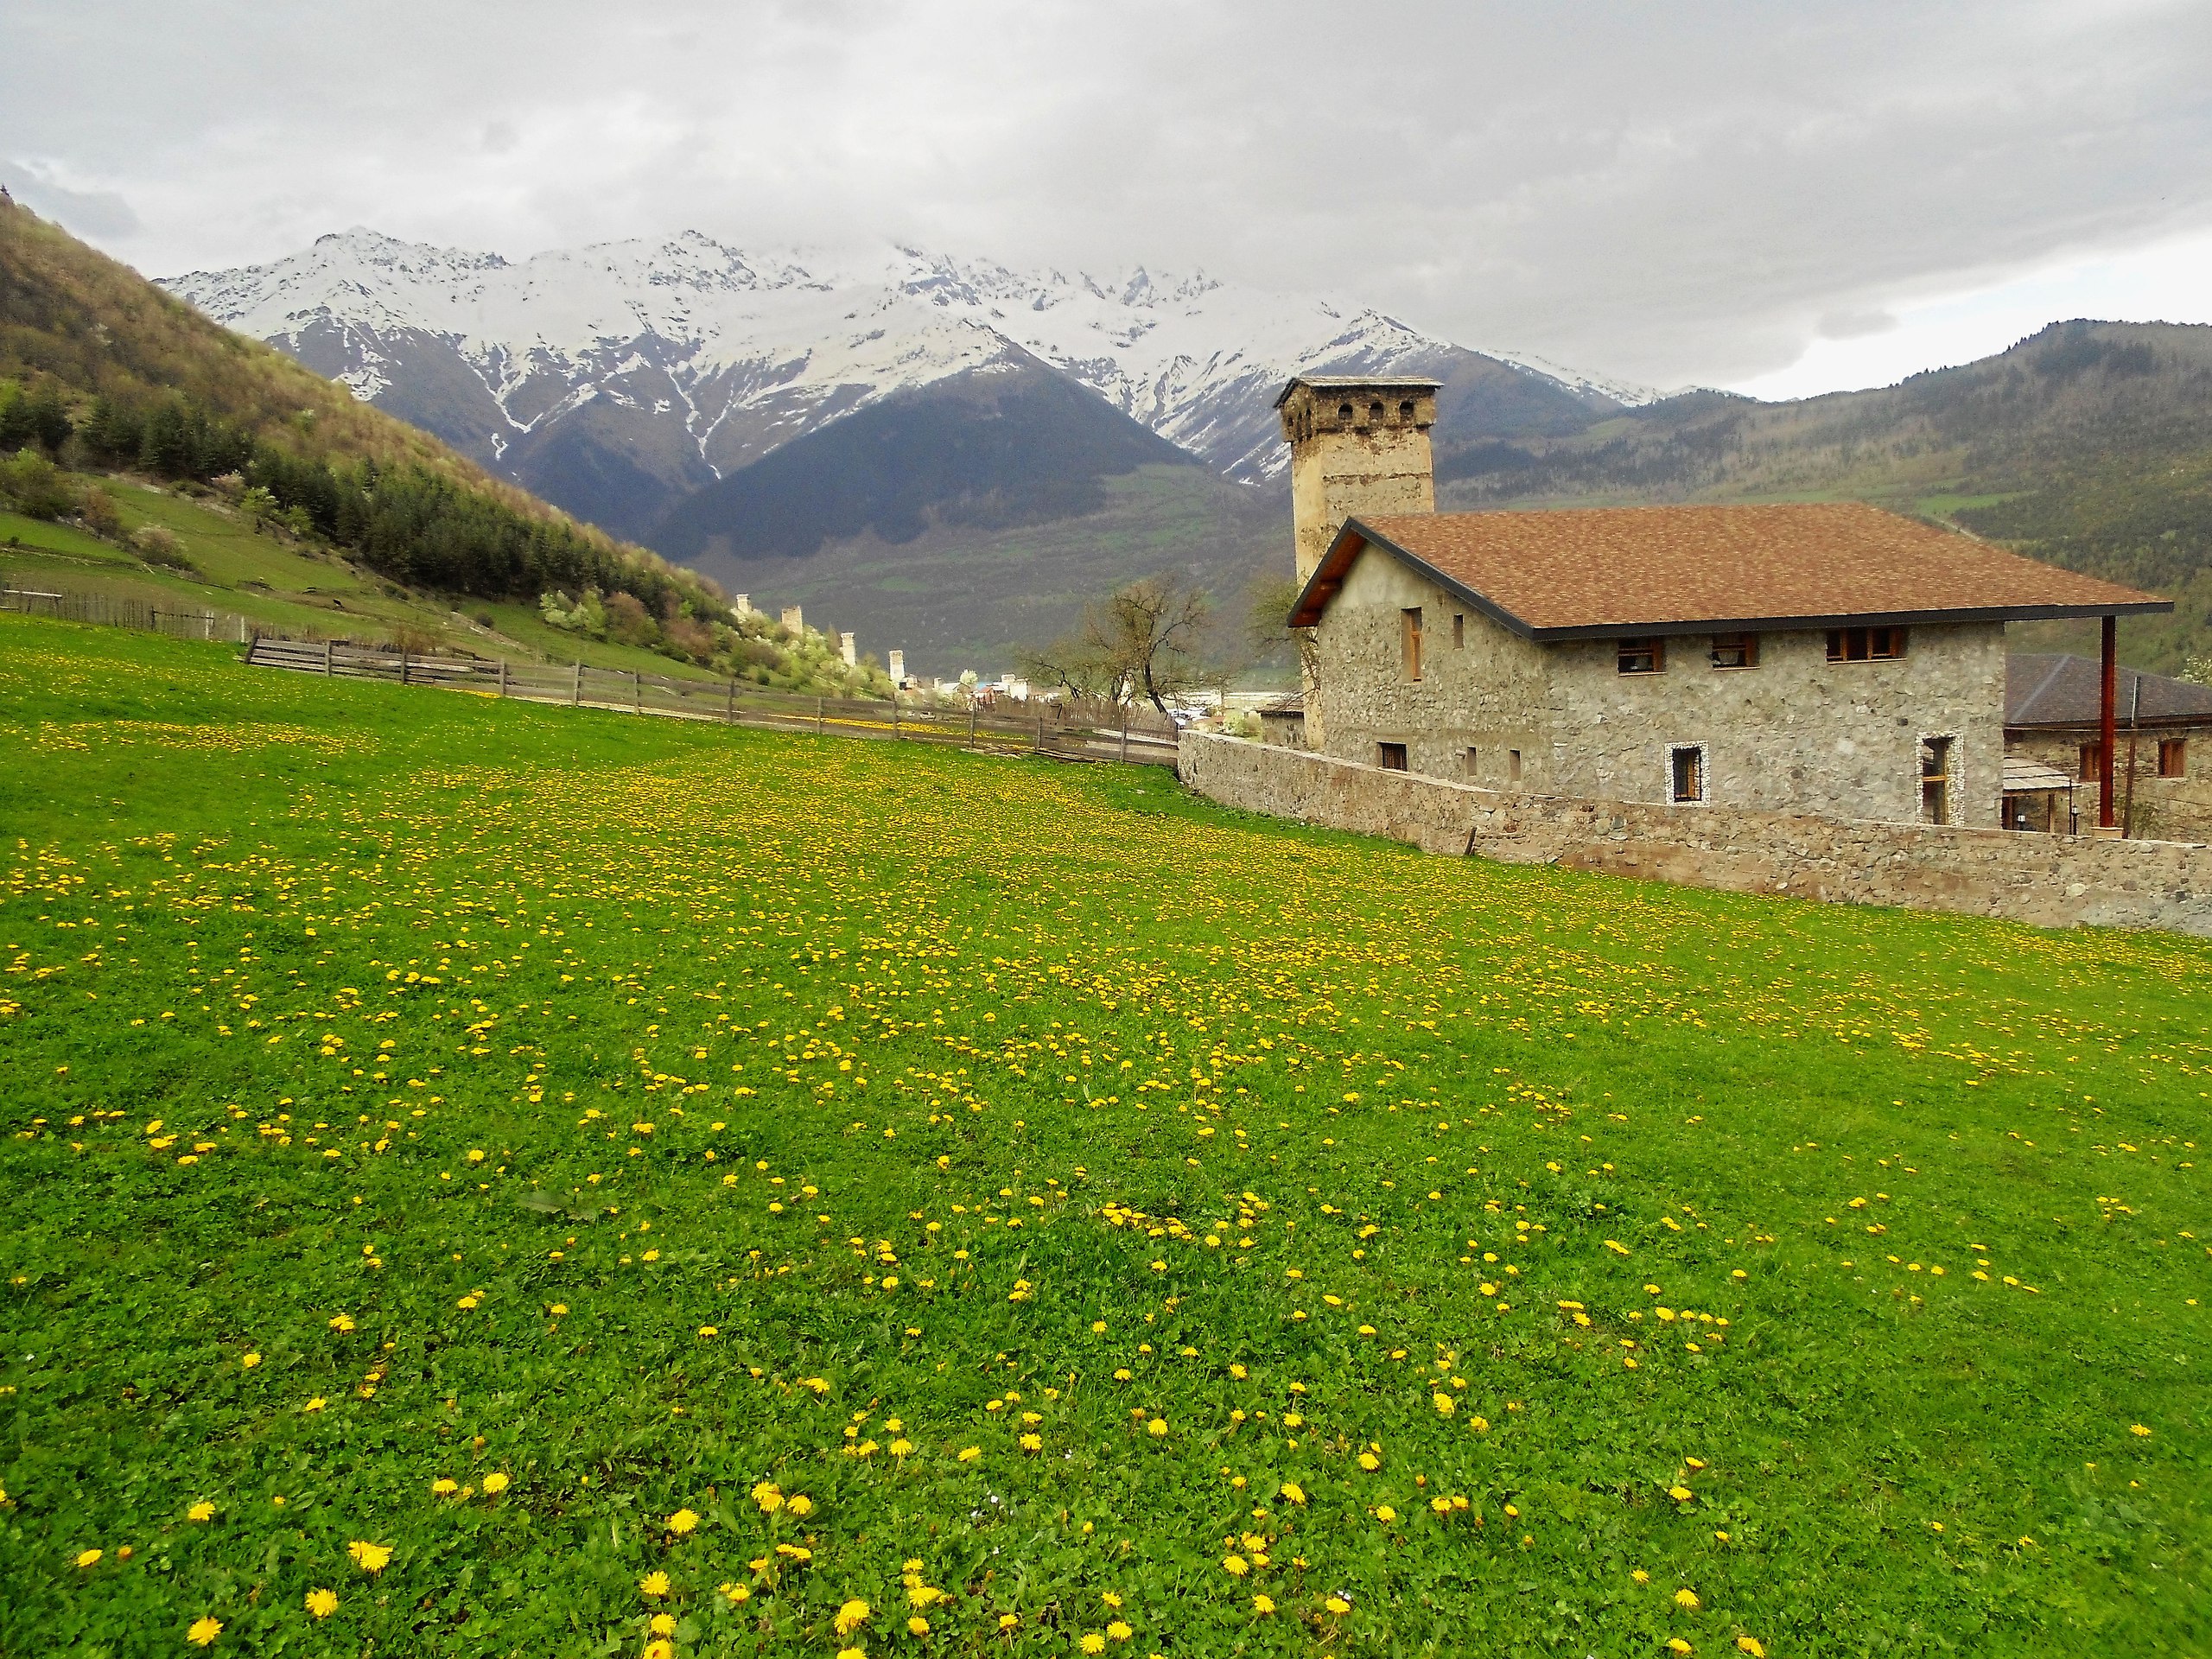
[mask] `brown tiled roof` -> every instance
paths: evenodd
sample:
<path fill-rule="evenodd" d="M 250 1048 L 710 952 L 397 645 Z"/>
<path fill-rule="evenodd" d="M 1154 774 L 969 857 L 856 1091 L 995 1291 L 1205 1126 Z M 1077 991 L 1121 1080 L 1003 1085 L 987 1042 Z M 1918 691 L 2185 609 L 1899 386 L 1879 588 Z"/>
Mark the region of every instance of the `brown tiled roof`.
<path fill-rule="evenodd" d="M 2094 658 L 2069 654 L 2020 653 L 2008 657 L 2005 721 L 2007 728 L 2069 728 L 2096 726 L 2100 719 L 2101 665 Z M 2212 688 L 2171 677 L 2120 667 L 2116 671 L 2115 715 L 2120 724 L 2212 726 Z"/>
<path fill-rule="evenodd" d="M 2054 567 L 1861 504 L 1673 506 L 1400 515 L 1349 520 L 1301 595 L 1292 621 L 1301 626 L 1317 622 L 1364 545 L 1395 552 L 1517 632 L 1540 639 L 1639 632 L 1691 632 L 1719 626 L 1818 626 L 1848 622 L 1927 622 L 2031 619 L 2171 610 L 2171 601 Z"/>

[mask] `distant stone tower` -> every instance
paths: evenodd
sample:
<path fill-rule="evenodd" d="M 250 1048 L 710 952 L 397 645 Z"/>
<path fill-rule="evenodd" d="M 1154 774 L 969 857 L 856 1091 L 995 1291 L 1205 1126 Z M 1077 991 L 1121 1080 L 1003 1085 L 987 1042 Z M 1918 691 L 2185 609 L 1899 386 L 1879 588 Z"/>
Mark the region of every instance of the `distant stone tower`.
<path fill-rule="evenodd" d="M 801 606 L 786 606 L 781 608 L 780 623 L 783 627 L 795 635 L 802 635 L 805 630 Z"/>
<path fill-rule="evenodd" d="M 840 652 L 842 662 L 849 667 L 857 666 L 856 633 L 849 631 L 838 633 Z"/>
<path fill-rule="evenodd" d="M 1301 588 L 1312 576 L 1347 518 L 1435 511 L 1433 457 L 1430 436 L 1440 383 L 1427 378 L 1301 376 L 1290 381 L 1275 401 L 1283 434 L 1291 448 L 1295 576 Z M 1321 691 L 1302 668 L 1306 744 L 1318 750 L 1323 741 Z"/>
<path fill-rule="evenodd" d="M 888 673 L 895 686 L 903 686 L 906 679 L 903 649 L 893 649 L 888 653 Z"/>

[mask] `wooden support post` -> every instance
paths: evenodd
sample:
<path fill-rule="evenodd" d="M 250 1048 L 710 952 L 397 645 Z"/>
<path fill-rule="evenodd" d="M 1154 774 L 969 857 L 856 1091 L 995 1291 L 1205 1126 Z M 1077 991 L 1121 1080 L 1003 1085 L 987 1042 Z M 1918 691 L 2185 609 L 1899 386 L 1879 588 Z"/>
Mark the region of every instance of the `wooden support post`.
<path fill-rule="evenodd" d="M 2099 829 L 2108 832 L 2115 829 L 2116 804 L 2114 783 L 2116 734 L 2116 615 L 2106 615 L 2101 620 L 2100 723 L 2100 790 Z"/>
<path fill-rule="evenodd" d="M 399 683 L 404 686 L 410 683 L 410 654 L 404 645 L 401 653 Z"/>
<path fill-rule="evenodd" d="M 326 639 L 323 649 L 322 673 L 325 677 L 332 677 L 334 671 L 334 642 Z"/>
<path fill-rule="evenodd" d="M 1121 709 L 1119 757 L 1122 762 L 1126 763 L 1128 756 L 1128 718 L 1127 704 L 1123 704 Z"/>
<path fill-rule="evenodd" d="M 726 696 L 725 724 L 734 724 L 734 715 L 735 681 L 734 676 L 729 681 Z"/>
<path fill-rule="evenodd" d="M 976 746 L 977 715 L 976 705 L 971 700 L 969 710 L 968 744 L 970 748 Z"/>
<path fill-rule="evenodd" d="M 901 739 L 900 712 L 895 689 L 892 699 L 892 720 L 894 741 Z"/>
<path fill-rule="evenodd" d="M 572 707 L 580 706 L 583 679 L 583 665 L 579 659 L 575 664 L 572 696 Z"/>
<path fill-rule="evenodd" d="M 1045 732 L 1046 721 L 1044 715 L 1040 713 L 1037 720 L 1037 734 L 1035 742 L 1035 747 L 1038 752 L 1042 752 L 1046 746 Z"/>
<path fill-rule="evenodd" d="M 638 671 L 632 671 L 633 691 L 633 712 L 642 715 L 642 696 L 641 677 Z"/>
<path fill-rule="evenodd" d="M 499 660 L 499 696 L 504 699 L 508 696 L 509 678 L 509 664 L 505 658 Z"/>
<path fill-rule="evenodd" d="M 826 703 L 824 697 L 817 695 L 817 738 L 824 734 Z"/>

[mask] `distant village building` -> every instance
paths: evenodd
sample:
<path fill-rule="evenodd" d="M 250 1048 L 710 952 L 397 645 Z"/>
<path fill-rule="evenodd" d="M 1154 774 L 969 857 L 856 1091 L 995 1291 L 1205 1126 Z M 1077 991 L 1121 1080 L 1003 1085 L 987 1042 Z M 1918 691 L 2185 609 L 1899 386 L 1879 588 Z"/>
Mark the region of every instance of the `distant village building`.
<path fill-rule="evenodd" d="M 2212 687 L 2120 667 L 2115 675 L 2114 769 L 2121 825 L 2133 836 L 2186 840 L 2212 839 Z M 2104 764 L 2100 721 L 2101 664 L 2074 655 L 2024 653 L 2009 658 L 2005 730 L 2008 758 L 2041 766 L 2071 787 L 2086 786 L 2093 793 Z M 2018 827 L 2062 827 L 2025 823 Z"/>
<path fill-rule="evenodd" d="M 732 607 L 734 614 L 741 619 L 753 613 L 749 594 L 741 594 L 734 596 Z"/>
<path fill-rule="evenodd" d="M 893 649 L 888 652 L 887 665 L 888 675 L 895 687 L 904 687 L 906 683 L 906 678 L 903 650 Z"/>
<path fill-rule="evenodd" d="M 856 633 L 848 631 L 838 634 L 840 655 L 842 661 L 849 667 L 857 665 Z"/>
<path fill-rule="evenodd" d="M 794 605 L 783 607 L 780 614 L 780 623 L 785 629 L 795 635 L 804 634 L 803 608 L 799 606 Z"/>
<path fill-rule="evenodd" d="M 1262 733 L 1339 757 L 1503 789 L 1703 809 L 1733 807 L 1855 819 L 1997 826 L 2004 819 L 2007 621 L 2095 616 L 2118 615 L 2171 610 L 2171 603 L 1855 503 L 1437 513 L 1429 442 L 1437 382 L 1308 377 L 1291 382 L 1276 404 L 1290 447 L 1300 595 L 1289 621 L 1312 632 L 1311 671 L 1299 707 L 1262 711 Z"/>

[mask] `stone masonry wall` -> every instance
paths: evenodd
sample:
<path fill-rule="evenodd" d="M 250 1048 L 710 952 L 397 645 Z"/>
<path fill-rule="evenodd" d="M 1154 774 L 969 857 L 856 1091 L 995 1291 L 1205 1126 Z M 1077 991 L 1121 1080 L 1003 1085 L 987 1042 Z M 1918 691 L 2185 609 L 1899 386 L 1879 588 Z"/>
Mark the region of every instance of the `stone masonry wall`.
<path fill-rule="evenodd" d="M 1404 743 L 1412 771 L 1503 787 L 1511 783 L 1510 756 L 1518 751 L 1525 759 L 1520 782 L 1527 788 L 1546 789 L 1553 749 L 1548 718 L 1545 648 L 1513 634 L 1421 578 L 1396 558 L 1370 554 L 1357 560 L 1317 632 L 1318 673 L 1326 717 L 1319 747 L 1341 758 L 1372 764 L 1379 741 Z M 1419 607 L 1423 615 L 1423 677 L 1408 680 L 1403 667 L 1403 612 Z M 1462 617 L 1464 647 L 1453 648 L 1453 615 Z M 1478 759 L 1471 772 L 1465 757 L 1471 748 Z"/>
<path fill-rule="evenodd" d="M 1758 666 L 1720 670 L 1711 666 L 1709 634 L 1668 638 L 1662 672 L 1622 675 L 1615 639 L 1566 642 L 1547 647 L 1555 747 L 1547 774 L 1556 793 L 1661 804 L 1668 800 L 1671 749 L 1697 745 L 1706 752 L 1706 802 L 1676 810 L 1741 808 L 1907 823 L 1922 820 L 1921 745 L 1923 737 L 1951 737 L 1952 823 L 1995 827 L 2000 821 L 2005 658 L 2002 624 L 1910 629 L 1906 656 L 1898 660 L 1830 664 L 1824 630 L 1763 633 Z"/>
<path fill-rule="evenodd" d="M 2163 929 L 2212 938 L 2212 845 L 2019 834 L 1996 829 L 1841 821 L 1752 810 L 1686 811 L 1662 806 L 1490 790 L 1290 749 L 1186 731 L 1181 741 L 1178 772 L 1186 785 L 1224 804 L 1348 830 L 1384 836 L 1442 855 L 1474 855 L 1726 890 L 1972 913 L 2054 927 L 2086 925 Z"/>

